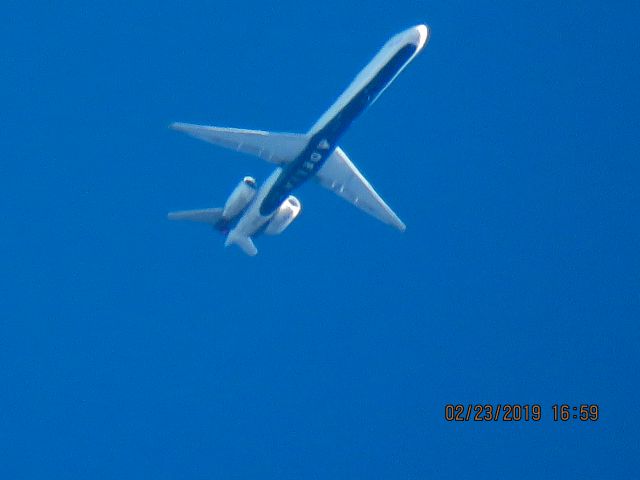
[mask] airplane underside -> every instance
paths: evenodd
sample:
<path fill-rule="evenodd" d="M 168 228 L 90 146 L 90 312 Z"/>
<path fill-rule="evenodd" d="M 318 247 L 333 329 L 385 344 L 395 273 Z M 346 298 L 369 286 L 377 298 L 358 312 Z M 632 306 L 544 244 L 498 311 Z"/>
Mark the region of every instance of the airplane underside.
<path fill-rule="evenodd" d="M 430 32 L 425 25 L 418 25 L 391 38 L 374 58 L 356 77 L 351 84 L 306 134 L 276 133 L 263 131 L 205 126 L 181 123 L 171 124 L 173 128 L 205 141 L 259 157 L 278 166 L 258 189 L 254 178 L 246 177 L 236 187 L 222 208 L 170 212 L 169 219 L 202 222 L 227 235 L 225 246 L 236 244 L 248 255 L 258 254 L 252 238 L 262 233 L 273 235 L 281 234 L 301 212 L 301 202 L 290 193 L 305 182 L 312 178 L 318 183 L 379 220 L 404 232 L 406 226 L 377 193 L 337 144 L 338 141 L 356 117 L 372 104 L 426 44 Z"/>

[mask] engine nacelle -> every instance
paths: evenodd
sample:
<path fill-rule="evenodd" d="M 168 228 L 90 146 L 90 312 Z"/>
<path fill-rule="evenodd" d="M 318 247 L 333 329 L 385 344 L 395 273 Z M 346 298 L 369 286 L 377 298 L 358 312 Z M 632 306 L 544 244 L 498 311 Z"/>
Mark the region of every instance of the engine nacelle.
<path fill-rule="evenodd" d="M 226 219 L 231 219 L 240 214 L 253 199 L 256 193 L 256 182 L 254 178 L 247 176 L 237 185 L 225 203 L 222 216 Z"/>
<path fill-rule="evenodd" d="M 280 206 L 276 211 L 270 221 L 265 230 L 265 233 L 269 235 L 276 235 L 282 233 L 292 222 L 299 214 L 301 210 L 301 204 L 295 196 L 290 195 Z"/>

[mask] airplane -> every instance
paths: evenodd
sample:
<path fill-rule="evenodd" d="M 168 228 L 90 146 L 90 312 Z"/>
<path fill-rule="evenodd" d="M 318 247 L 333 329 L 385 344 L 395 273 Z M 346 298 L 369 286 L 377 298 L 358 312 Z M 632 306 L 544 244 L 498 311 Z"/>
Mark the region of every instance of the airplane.
<path fill-rule="evenodd" d="M 212 208 L 172 212 L 167 215 L 170 220 L 184 220 L 206 223 L 226 235 L 225 246 L 236 245 L 247 255 L 254 256 L 258 251 L 252 239 L 259 234 L 276 235 L 282 233 L 301 212 L 301 203 L 291 192 L 308 180 L 312 179 L 377 219 L 402 231 L 407 227 L 376 192 L 337 143 L 356 117 L 372 104 L 424 47 L 429 39 L 430 28 L 421 24 L 408 29 L 392 37 L 330 107 L 305 134 L 283 133 L 198 125 L 175 122 L 169 127 L 218 146 L 256 156 L 278 166 L 259 188 L 254 178 L 247 176 L 236 186 L 222 208 Z"/>

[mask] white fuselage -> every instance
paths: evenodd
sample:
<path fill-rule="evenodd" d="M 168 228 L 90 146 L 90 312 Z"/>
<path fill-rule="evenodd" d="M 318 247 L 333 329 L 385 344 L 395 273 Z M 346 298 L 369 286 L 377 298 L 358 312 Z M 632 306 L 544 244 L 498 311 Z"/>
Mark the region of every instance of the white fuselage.
<path fill-rule="evenodd" d="M 236 243 L 240 240 L 247 239 L 253 236 L 268 222 L 275 212 L 264 217 L 260 212 L 260 205 L 271 189 L 276 181 L 282 173 L 283 169 L 278 166 L 260 187 L 252 202 L 244 212 L 240 219 L 233 229 L 229 233 L 225 245 L 227 246 Z"/>
<path fill-rule="evenodd" d="M 237 244 L 251 255 L 255 248 L 250 238 L 258 233 L 271 218 L 282 201 L 299 185 L 313 176 L 335 149 L 338 139 L 361 112 L 375 101 L 378 97 L 422 48 L 428 37 L 428 29 L 423 24 L 406 30 L 392 37 L 362 71 L 356 77 L 345 91 L 312 127 L 308 133 L 309 140 L 307 146 L 296 159 L 282 168 L 278 167 L 266 180 L 236 225 L 229 233 L 225 245 Z"/>

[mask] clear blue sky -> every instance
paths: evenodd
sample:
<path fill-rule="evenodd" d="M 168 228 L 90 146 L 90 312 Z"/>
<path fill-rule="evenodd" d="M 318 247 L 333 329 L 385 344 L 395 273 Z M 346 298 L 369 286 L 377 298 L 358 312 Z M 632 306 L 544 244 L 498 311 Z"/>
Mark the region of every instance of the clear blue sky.
<path fill-rule="evenodd" d="M 9 0 L 0 19 L 0 206 L 0 477 L 8 479 L 213 479 L 638 478 L 640 457 L 638 400 L 640 321 L 639 75 L 638 2 L 472 1 L 213 2 L 22 2 Z M 263 180 L 271 168 L 255 159 L 192 140 L 166 128 L 171 120 L 297 132 L 305 131 L 392 34 L 423 21 L 432 27 L 431 43 L 342 139 L 342 146 L 408 226 L 405 235 L 379 223 L 313 184 L 298 190 L 304 212 L 280 238 L 258 238 L 259 257 L 248 258 L 203 226 L 167 222 L 165 214 L 172 209 L 219 206 L 244 174 Z M 540 423 L 448 423 L 443 419 L 445 403 L 541 403 L 544 417 Z M 602 417 L 597 423 L 553 422 L 551 404 L 599 403 Z"/>

